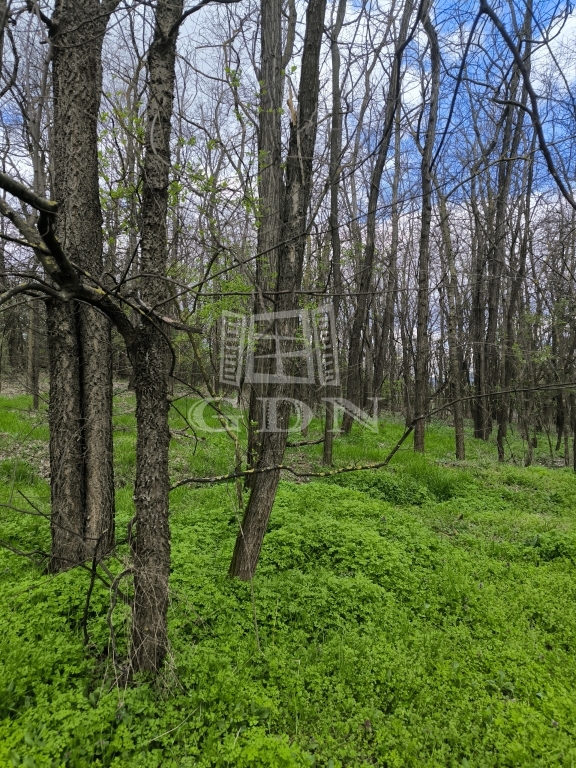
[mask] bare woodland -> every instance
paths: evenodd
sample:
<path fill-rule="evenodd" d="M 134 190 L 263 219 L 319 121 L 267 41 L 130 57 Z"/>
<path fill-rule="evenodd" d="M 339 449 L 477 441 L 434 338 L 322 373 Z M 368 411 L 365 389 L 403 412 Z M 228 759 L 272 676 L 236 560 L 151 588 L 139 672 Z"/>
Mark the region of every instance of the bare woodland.
<path fill-rule="evenodd" d="M 129 601 L 132 615 L 128 672 L 158 670 L 166 654 L 170 558 L 169 498 L 171 489 L 169 412 L 183 390 L 198 396 L 239 395 L 249 433 L 244 446 L 229 429 L 235 457 L 225 478 L 190 478 L 189 482 L 234 482 L 243 514 L 228 575 L 250 581 L 254 576 L 285 459 L 291 408 L 284 399 L 277 432 L 260 431 L 262 398 L 301 398 L 324 422 L 324 464 L 331 471 L 337 437 L 335 408 L 322 399 L 338 394 L 368 413 L 377 397 L 381 414 L 401 416 L 416 451 L 425 452 L 427 419 L 433 415 L 454 425 L 456 460 L 466 459 L 465 422 L 472 422 L 474 439 L 494 442 L 500 461 L 511 460 L 506 436 L 512 428 L 524 436 L 524 464 L 531 464 L 536 441 L 548 441 L 550 461 L 576 465 L 576 325 L 576 204 L 572 196 L 575 127 L 573 18 L 568 4 L 475 0 L 459 4 L 406 0 L 348 2 L 344 0 L 203 0 L 195 4 L 177 0 L 0 0 L 1 54 L 0 386 L 17 381 L 38 400 L 49 395 L 52 548 L 47 566 L 55 573 L 80 565 L 109 583 L 113 599 Z M 219 382 L 222 312 L 279 313 L 330 303 L 336 313 L 342 386 L 302 389 L 274 381 L 227 391 Z M 113 580 L 105 562 L 115 546 L 112 408 L 115 381 L 134 391 L 138 432 L 134 514 L 128 532 L 132 564 Z M 290 315 L 278 320 L 277 332 L 288 337 L 297 330 Z M 347 411 L 340 425 L 345 434 L 353 428 L 354 415 Z"/>

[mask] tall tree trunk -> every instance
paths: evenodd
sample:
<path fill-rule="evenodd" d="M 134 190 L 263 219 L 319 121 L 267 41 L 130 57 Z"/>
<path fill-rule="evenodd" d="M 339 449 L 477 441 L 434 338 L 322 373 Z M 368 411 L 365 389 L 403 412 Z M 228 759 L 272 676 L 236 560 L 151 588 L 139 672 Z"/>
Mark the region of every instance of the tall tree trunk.
<path fill-rule="evenodd" d="M 366 323 L 368 307 L 368 298 L 372 277 L 375 247 L 376 224 L 381 182 L 393 130 L 395 113 L 399 106 L 400 94 L 399 82 L 400 76 L 401 54 L 405 46 L 414 5 L 413 0 L 405 0 L 404 7 L 396 44 L 396 48 L 383 118 L 384 128 L 380 141 L 378 154 L 371 178 L 366 221 L 366 242 L 363 257 L 360 264 L 360 274 L 358 282 L 358 298 L 350 337 L 349 356 L 347 370 L 347 399 L 361 407 L 362 392 L 361 365 L 363 350 L 362 337 Z M 354 419 L 346 412 L 342 426 L 343 431 L 349 433 Z"/>
<path fill-rule="evenodd" d="M 440 78 L 440 55 L 436 31 L 427 13 L 424 22 L 424 27 L 430 44 L 431 58 L 431 82 L 429 114 L 421 165 L 422 189 L 422 205 L 418 271 L 417 328 L 415 371 L 415 416 L 422 416 L 426 411 L 428 399 L 428 365 L 429 345 L 428 340 L 430 233 L 432 214 L 432 188 L 431 161 L 436 132 Z M 425 419 L 421 418 L 416 423 L 414 431 L 414 451 L 424 452 Z"/>
<path fill-rule="evenodd" d="M 472 410 L 474 425 L 474 437 L 479 439 L 488 440 L 490 428 L 485 401 L 483 397 L 485 378 L 485 346 L 484 342 L 485 330 L 484 295 L 484 239 L 480 214 L 476 199 L 476 181 L 472 179 L 471 203 L 473 211 L 474 229 L 472 237 L 472 307 L 470 327 L 474 376 L 474 391 L 477 397 L 473 403 Z"/>
<path fill-rule="evenodd" d="M 346 7 L 346 0 L 339 0 L 335 22 L 331 31 L 332 91 L 332 118 L 330 140 L 330 233 L 332 251 L 331 265 L 332 269 L 332 284 L 334 293 L 333 300 L 334 317 L 338 318 L 342 289 L 341 254 L 341 245 L 339 211 L 339 194 L 341 171 L 342 141 L 342 105 L 340 77 L 340 54 L 338 39 L 344 19 Z M 330 401 L 326 403 L 323 451 L 323 463 L 328 466 L 332 466 L 334 431 L 334 404 Z M 334 348 L 333 353 L 338 355 L 338 350 Z"/>
<path fill-rule="evenodd" d="M 522 285 L 524 281 L 530 226 L 530 204 L 533 173 L 532 160 L 536 144 L 536 137 L 534 131 L 530 155 L 525 165 L 524 231 L 520 236 L 521 223 L 519 219 L 516 233 L 520 240 L 520 248 L 518 268 L 512 279 L 509 302 L 505 316 L 503 347 L 502 373 L 501 380 L 503 390 L 509 389 L 512 383 L 514 370 L 514 356 L 513 349 L 515 341 L 514 320 Z M 504 462 L 504 442 L 506 438 L 510 411 L 510 393 L 506 392 L 499 397 L 497 414 L 498 420 L 497 445 L 499 461 Z M 526 40 L 526 49 L 523 55 L 528 70 L 530 70 L 532 11 L 532 4 L 530 0 L 527 4 L 522 35 Z M 511 149 L 511 156 L 517 155 L 523 130 L 525 109 L 519 109 Z M 505 245 L 504 234 L 502 231 L 498 249 L 497 261 L 503 262 L 505 255 Z M 528 96 L 525 86 L 522 88 L 521 104 L 526 107 Z M 527 425 L 528 454 L 532 460 L 532 446 Z M 512 177 L 513 161 L 505 163 L 508 174 Z M 504 203 L 507 207 L 511 181 L 508 182 L 505 192 L 506 199 Z M 496 376 L 495 363 L 492 363 L 492 377 Z M 489 313 L 488 335 L 491 333 L 490 326 L 491 318 Z M 511 249 L 510 262 L 513 257 L 513 249 Z M 494 382 L 489 382 L 494 389 Z M 497 226 L 497 237 L 499 231 Z"/>
<path fill-rule="evenodd" d="M 499 162 L 492 240 L 488 253 L 487 264 L 487 322 L 485 346 L 485 390 L 493 396 L 485 401 L 485 407 L 490 408 L 489 419 L 496 417 L 499 422 L 503 419 L 503 412 L 508 405 L 496 393 L 502 378 L 500 368 L 504 363 L 500 358 L 497 336 L 502 292 L 502 277 L 506 261 L 509 202 L 510 191 L 515 167 L 515 160 L 523 134 L 524 118 L 524 109 L 516 105 L 520 83 L 520 74 L 517 67 L 514 67 L 509 87 L 511 103 L 507 104 L 503 113 L 503 135 Z M 522 33 L 529 41 L 531 35 L 532 3 L 528 1 Z M 522 55 L 530 68 L 530 45 Z M 528 95 L 525 88 L 522 88 L 521 103 L 526 106 Z M 501 461 L 503 457 L 501 443 L 499 443 Z"/>
<path fill-rule="evenodd" d="M 446 258 L 448 319 L 448 340 L 450 377 L 452 384 L 452 393 L 454 401 L 453 413 L 456 449 L 456 459 L 465 460 L 464 418 L 463 413 L 461 375 L 461 369 L 458 352 L 457 311 L 456 299 L 457 285 L 457 278 L 455 260 L 450 230 L 446 200 L 442 193 L 438 190 L 441 229 L 444 253 Z"/>
<path fill-rule="evenodd" d="M 395 353 L 394 346 L 394 308 L 398 286 L 397 264 L 399 241 L 399 191 L 401 168 L 401 117 L 400 110 L 397 110 L 395 118 L 395 139 L 394 174 L 392 186 L 391 225 L 390 258 L 388 266 L 388 274 L 386 294 L 383 313 L 381 338 L 375 364 L 375 387 L 374 396 L 380 396 L 385 376 L 386 367 L 388 367 L 388 378 L 391 386 L 393 386 L 393 357 Z"/>
<path fill-rule="evenodd" d="M 326 0 L 309 0 L 306 16 L 306 28 L 301 68 L 301 77 L 298 94 L 298 109 L 293 112 L 286 170 L 286 187 L 280 249 L 277 273 L 275 311 L 280 313 L 297 308 L 297 294 L 302 278 L 303 261 L 306 242 L 307 218 L 312 182 L 312 163 L 315 147 L 318 118 L 319 64 L 324 24 Z M 237 537 L 229 574 L 249 581 L 254 575 L 280 477 L 279 469 L 256 474 L 240 530 Z M 262 435 L 261 453 L 257 465 L 258 470 L 281 464 L 286 446 L 290 411 L 286 401 L 278 409 L 278 432 L 267 432 Z M 298 329 L 293 318 L 277 318 L 274 329 L 283 337 L 293 337 Z M 267 386 L 267 396 L 274 398 L 290 397 L 292 390 L 289 384 L 274 383 Z"/>
<path fill-rule="evenodd" d="M 52 517 L 52 570 L 61 570 L 93 555 L 97 544 L 99 556 L 109 550 L 114 541 L 114 492 L 112 450 L 112 392 L 110 327 L 108 321 L 88 306 L 47 302 L 47 325 L 50 356 L 50 436 Z M 102 80 L 101 52 L 107 21 L 117 2 L 60 0 L 56 5 L 52 21 L 54 115 L 53 134 L 53 195 L 61 203 L 57 223 L 57 234 L 70 259 L 89 272 L 99 276 L 102 271 L 102 217 L 99 194 L 97 126 Z"/>
<path fill-rule="evenodd" d="M 136 477 L 134 497 L 136 533 L 132 547 L 134 575 L 134 598 L 132 618 L 130 658 L 133 671 L 154 671 L 159 668 L 167 652 L 167 617 L 170 556 L 168 451 L 170 438 L 168 424 L 168 351 L 166 337 L 154 322 L 144 318 L 137 330 L 132 352 L 136 398 L 137 442 Z M 148 55 L 148 94 L 141 216 L 141 270 L 148 276 L 139 282 L 140 296 L 145 304 L 152 307 L 169 298 L 166 283 L 162 278 L 166 275 L 168 254 L 167 233 L 168 192 L 170 176 L 170 140 L 175 74 L 176 46 L 178 22 L 182 14 L 183 0 L 158 0 L 153 41 Z"/>
<path fill-rule="evenodd" d="M 28 361 L 27 369 L 28 391 L 32 396 L 33 400 L 33 409 L 37 410 L 39 406 L 39 380 L 38 341 L 36 309 L 31 301 L 29 308 L 28 339 Z"/>
<path fill-rule="evenodd" d="M 406 427 L 410 424 L 413 418 L 412 407 L 413 400 L 412 395 L 412 363 L 413 353 L 412 322 L 410 317 L 409 294 L 408 290 L 409 280 L 408 253 L 404 251 L 402 264 L 399 270 L 401 280 L 397 310 L 402 353 L 402 369 L 403 387 L 402 396 Z"/>
<path fill-rule="evenodd" d="M 84 453 L 83 436 L 81 425 L 82 402 L 77 307 L 50 299 L 47 303 L 47 330 L 49 349 L 50 402 L 49 409 L 50 446 L 50 481 L 52 505 L 51 520 L 52 547 L 51 570 L 55 572 L 69 568 L 84 559 L 83 541 L 85 514 Z"/>
<path fill-rule="evenodd" d="M 294 39 L 293 34 L 296 22 L 296 9 L 294 0 L 290 0 L 289 28 L 284 53 L 282 49 L 282 18 L 283 0 L 261 0 L 261 63 L 259 78 L 261 84 L 258 135 L 258 151 L 259 173 L 258 181 L 259 201 L 257 251 L 260 255 L 256 260 L 256 283 L 257 293 L 254 310 L 257 315 L 273 309 L 274 302 L 269 293 L 273 290 L 279 255 L 278 245 L 282 227 L 282 204 L 284 193 L 284 182 L 282 166 L 282 144 L 281 121 L 285 78 L 284 72 L 291 58 Z M 262 437 L 258 429 L 263 417 L 261 403 L 265 390 L 260 383 L 252 383 L 250 390 L 248 445 L 248 466 L 255 466 L 261 453 Z M 267 373 L 263 355 L 271 353 L 270 343 L 266 338 L 258 341 L 258 374 Z M 250 486 L 253 477 L 248 476 L 246 485 Z"/>
<path fill-rule="evenodd" d="M 515 363 L 514 347 L 516 339 L 514 324 L 525 276 L 527 254 L 529 245 L 531 202 L 531 198 L 533 175 L 533 153 L 535 145 L 535 135 L 532 142 L 532 150 L 527 161 L 527 176 L 523 215 L 524 221 L 524 230 L 521 236 L 519 257 L 516 273 L 513 275 L 505 321 L 505 338 L 502 386 L 504 392 L 501 396 L 498 421 L 497 446 L 499 461 L 504 461 L 504 442 L 506 438 L 509 419 L 511 398 L 510 393 L 506 391 L 511 387 L 514 377 Z M 519 221 L 518 228 L 522 225 Z"/>

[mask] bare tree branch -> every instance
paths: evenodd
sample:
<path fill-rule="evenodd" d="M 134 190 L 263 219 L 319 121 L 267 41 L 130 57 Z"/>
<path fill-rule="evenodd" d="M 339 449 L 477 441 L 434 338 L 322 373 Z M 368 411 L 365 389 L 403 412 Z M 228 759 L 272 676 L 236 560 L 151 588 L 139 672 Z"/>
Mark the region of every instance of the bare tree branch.
<path fill-rule="evenodd" d="M 35 193 L 28 187 L 14 179 L 6 173 L 0 172 L 0 187 L 22 201 L 30 205 L 37 210 L 52 214 L 58 213 L 58 203 L 47 199 Z"/>
<path fill-rule="evenodd" d="M 524 86 L 529 96 L 532 108 L 531 113 L 532 123 L 538 137 L 539 148 L 543 155 L 549 172 L 554 180 L 563 197 L 567 200 L 571 207 L 576 210 L 576 202 L 569 189 L 560 177 L 551 154 L 544 132 L 539 112 L 538 97 L 532 85 L 529 72 L 525 62 L 519 50 L 499 17 L 486 0 L 480 0 L 480 13 L 489 17 L 498 31 L 511 52 L 522 78 Z"/>
<path fill-rule="evenodd" d="M 202 9 L 204 7 L 214 2 L 218 4 L 225 5 L 237 4 L 242 0 L 202 0 L 195 6 L 183 13 L 179 20 L 173 25 L 169 32 L 168 37 L 174 36 L 184 21 L 191 15 Z"/>

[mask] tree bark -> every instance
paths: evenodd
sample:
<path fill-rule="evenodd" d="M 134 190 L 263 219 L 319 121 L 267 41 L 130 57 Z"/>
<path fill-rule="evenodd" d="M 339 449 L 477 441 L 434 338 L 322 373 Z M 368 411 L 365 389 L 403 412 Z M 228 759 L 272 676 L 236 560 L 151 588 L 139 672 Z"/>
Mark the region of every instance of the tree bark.
<path fill-rule="evenodd" d="M 399 192 L 401 168 L 400 156 L 401 142 L 401 117 L 400 110 L 397 110 L 395 121 L 395 135 L 394 176 L 392 186 L 391 217 L 392 219 L 391 226 L 390 257 L 388 265 L 388 272 L 387 287 L 382 320 L 382 328 L 379 347 L 377 351 L 374 376 L 375 382 L 374 396 L 379 397 L 385 378 L 385 371 L 388 366 L 388 380 L 392 388 L 394 379 L 392 372 L 395 352 L 394 345 L 394 309 L 398 288 L 398 270 L 397 265 L 399 241 Z M 392 406 L 392 392 L 390 389 L 390 396 L 389 405 Z"/>
<path fill-rule="evenodd" d="M 168 453 L 170 437 L 168 423 L 168 351 L 166 336 L 154 321 L 144 318 L 138 328 L 132 351 L 136 399 L 137 441 L 136 477 L 134 496 L 136 533 L 132 543 L 134 578 L 134 599 L 132 617 L 130 659 L 132 671 L 157 671 L 161 665 L 168 649 L 167 624 L 168 586 L 170 566 L 169 490 Z M 166 274 L 168 254 L 167 231 L 168 193 L 170 174 L 170 139 L 174 92 L 177 31 L 183 8 L 183 0 L 158 0 L 153 41 L 148 55 L 148 95 L 141 217 L 141 270 L 147 277 L 139 281 L 140 297 L 151 308 L 169 297 L 166 282 L 162 279 Z"/>
<path fill-rule="evenodd" d="M 456 268 L 448 217 L 448 211 L 445 197 L 438 191 L 443 246 L 446 260 L 448 311 L 448 338 L 450 377 L 452 384 L 452 392 L 454 401 L 453 412 L 455 434 L 456 456 L 457 460 L 465 460 L 464 422 L 462 397 L 461 374 L 461 369 L 458 352 L 457 317 L 457 305 L 456 301 L 457 283 Z"/>
<path fill-rule="evenodd" d="M 277 273 L 275 312 L 291 311 L 297 307 L 297 295 L 293 292 L 301 286 L 303 262 L 306 240 L 307 218 L 312 182 L 312 162 L 316 140 L 318 117 L 319 63 L 323 32 L 326 0 L 311 0 L 307 8 L 306 25 L 297 108 L 293 113 L 286 169 L 286 187 L 283 206 L 283 217 Z M 235 547 L 228 575 L 245 580 L 253 579 L 281 473 L 276 470 L 256 474 Z M 287 440 L 290 411 L 285 401 L 278 409 L 278 432 L 262 433 L 261 453 L 257 464 L 258 469 L 277 465 L 282 462 Z M 295 320 L 280 318 L 275 321 L 275 330 L 283 337 L 293 337 L 297 330 Z M 290 384 L 273 384 L 267 385 L 266 396 L 278 398 L 289 397 L 292 392 Z"/>
<path fill-rule="evenodd" d="M 417 328 L 415 371 L 415 415 L 420 416 L 426 412 L 428 400 L 428 359 L 429 353 L 428 332 L 429 296 L 430 233 L 432 214 L 432 186 L 431 163 L 436 131 L 440 77 L 440 55 L 436 30 L 427 14 L 423 23 L 430 44 L 431 58 L 431 86 L 428 123 L 422 157 L 421 169 L 422 185 L 422 205 L 418 271 Z M 419 419 L 416 423 L 414 431 L 414 451 L 424 452 L 425 428 L 425 419 Z"/>
<path fill-rule="evenodd" d="M 282 149 L 281 120 L 284 85 L 282 46 L 282 0 L 262 0 L 261 5 L 261 59 L 259 77 L 261 83 L 258 135 L 258 163 L 259 167 L 258 186 L 259 200 L 257 246 L 258 257 L 256 261 L 256 295 L 254 309 L 255 315 L 270 311 L 274 303 L 269 294 L 273 287 L 273 276 L 277 268 L 279 239 L 281 230 L 284 183 L 282 168 Z M 263 417 L 260 400 L 265 394 L 262 384 L 252 383 L 250 389 L 247 457 L 249 466 L 255 466 L 261 453 L 262 437 L 258 429 Z M 265 370 L 262 356 L 271 352 L 269 341 L 263 339 L 258 342 L 258 374 L 265 374 Z M 249 487 L 254 478 L 247 476 L 245 484 Z"/>
<path fill-rule="evenodd" d="M 49 300 L 47 304 L 47 330 L 49 346 L 50 402 L 49 411 L 50 447 L 50 481 L 52 505 L 51 524 L 52 547 L 51 552 L 51 571 L 56 572 L 72 567 L 84 559 L 83 543 L 85 498 L 83 437 L 80 418 L 82 401 L 77 311 L 77 306 Z"/>
<path fill-rule="evenodd" d="M 340 54 L 338 40 L 344 19 L 346 7 L 346 0 L 339 0 L 335 22 L 331 31 L 332 93 L 332 117 L 330 139 L 330 235 L 332 251 L 331 265 L 332 269 L 332 284 L 334 293 L 333 300 L 334 317 L 338 318 L 342 289 L 340 220 L 339 215 L 339 194 L 341 170 L 342 142 L 342 103 L 340 77 Z M 334 406 L 332 402 L 327 402 L 325 410 L 325 421 L 323 451 L 323 463 L 328 466 L 332 466 L 333 458 L 334 424 Z M 339 352 L 335 348 L 334 355 Z"/>
<path fill-rule="evenodd" d="M 524 229 L 522 233 L 521 211 L 516 229 L 516 235 L 520 241 L 519 263 L 516 272 L 511 279 L 510 296 L 505 317 L 503 348 L 502 372 L 501 381 L 503 390 L 508 390 L 512 383 L 515 364 L 513 347 L 515 342 L 514 321 L 522 286 L 524 282 L 530 224 L 531 197 L 533 176 L 533 158 L 536 142 L 536 136 L 534 131 L 529 158 L 525 165 L 525 176 L 526 192 L 524 198 Z M 499 399 L 497 415 L 498 419 L 497 446 L 499 462 L 504 462 L 504 444 L 507 434 L 511 400 L 510 393 L 506 392 Z M 528 71 L 531 67 L 531 49 L 532 3 L 528 1 L 522 34 L 527 41 L 524 57 Z M 524 109 L 519 109 L 511 150 L 512 157 L 517 154 L 523 130 L 524 118 Z M 504 260 L 505 256 L 504 232 L 498 250 L 498 260 Z M 528 457 L 532 462 L 532 445 L 528 426 L 526 426 L 528 445 Z M 522 90 L 521 102 L 525 109 L 528 99 L 528 94 L 525 86 Z M 511 161 L 506 164 L 510 177 L 514 163 Z M 505 193 L 507 206 L 509 197 L 510 181 Z M 510 258 L 512 263 L 514 249 L 512 247 Z M 509 271 L 513 271 L 511 262 Z"/>
<path fill-rule="evenodd" d="M 521 289 L 525 279 L 527 253 L 529 244 L 532 184 L 533 180 L 533 154 L 531 153 L 527 162 L 527 176 L 523 215 L 524 221 L 524 232 L 520 235 L 521 240 L 518 264 L 516 271 L 512 278 L 504 332 L 505 336 L 503 367 L 502 387 L 505 392 L 501 397 L 499 412 L 497 440 L 497 448 L 499 461 L 504 461 L 504 442 L 506 438 L 510 413 L 510 393 L 505 391 L 511 387 L 514 377 L 515 365 L 514 346 L 516 339 L 514 323 L 521 294 Z M 535 136 L 532 142 L 532 153 L 535 145 Z M 520 221 L 517 228 L 520 229 Z"/>
<path fill-rule="evenodd" d="M 112 394 L 110 328 L 108 321 L 92 308 L 72 303 L 61 305 L 47 304 L 50 359 L 50 411 L 52 478 L 52 569 L 57 570 L 73 565 L 80 560 L 93 557 L 97 543 L 99 556 L 108 551 L 114 543 L 114 490 L 112 452 Z M 52 19 L 54 121 L 53 126 L 53 196 L 61 202 L 57 223 L 57 235 L 70 259 L 89 272 L 99 277 L 102 271 L 102 217 L 99 194 L 97 125 L 102 79 L 101 53 L 106 24 L 114 4 L 105 10 L 99 0 L 78 3 L 71 0 L 59 0 Z M 66 528 L 80 538 L 78 546 L 70 541 L 71 534 L 57 528 Z"/>
<path fill-rule="evenodd" d="M 414 4 L 413 0 L 406 0 L 404 6 L 396 45 L 396 49 L 384 114 L 384 128 L 375 165 L 371 176 L 366 225 L 366 244 L 360 266 L 360 274 L 358 282 L 358 298 L 350 338 L 349 356 L 347 370 L 347 399 L 361 407 L 362 382 L 361 377 L 361 365 L 363 349 L 362 336 L 366 323 L 369 293 L 372 277 L 375 248 L 376 224 L 381 181 L 388 153 L 394 122 L 394 117 L 399 105 L 400 95 L 399 85 L 401 57 L 398 52 L 402 51 L 406 41 Z M 342 429 L 345 433 L 349 433 L 353 422 L 352 418 L 347 412 L 343 420 Z"/>

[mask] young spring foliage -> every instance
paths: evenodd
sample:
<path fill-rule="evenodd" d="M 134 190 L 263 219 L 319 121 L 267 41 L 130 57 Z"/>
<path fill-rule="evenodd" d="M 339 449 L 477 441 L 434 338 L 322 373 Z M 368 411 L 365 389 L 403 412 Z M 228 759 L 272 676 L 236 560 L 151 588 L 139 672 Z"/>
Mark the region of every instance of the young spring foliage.
<path fill-rule="evenodd" d="M 388 470 L 341 475 L 314 483 L 282 482 L 252 592 L 250 585 L 225 578 L 238 526 L 232 485 L 177 489 L 170 500 L 173 553 L 169 623 L 171 654 L 161 682 L 116 688 L 104 658 L 108 645 L 108 590 L 96 581 L 88 619 L 90 645 L 84 649 L 81 628 L 89 573 L 79 570 L 48 577 L 25 558 L 0 550 L 0 765 L 78 768 L 86 766 L 279 768 L 397 766 L 569 766 L 574 760 L 576 649 L 576 480 L 570 471 L 496 464 L 494 446 L 470 442 L 472 460 L 456 466 L 449 458 L 453 436 L 447 427 L 432 426 L 425 458 L 403 450 Z M 0 415 L 5 449 L 28 435 L 30 451 L 17 461 L 7 457 L 0 463 L 2 502 L 26 507 L 17 489 L 44 511 L 49 500 L 48 486 L 35 470 L 47 434 L 41 416 L 28 414 L 26 398 L 2 399 Z M 132 514 L 134 426 L 129 399 L 117 402 L 116 445 L 120 539 Z M 171 464 L 175 475 L 225 472 L 231 453 L 226 436 L 213 435 L 193 452 L 190 440 L 172 440 Z M 44 518 L 1 510 L 1 537 L 28 551 L 47 548 L 49 532 Z M 335 461 L 374 460 L 401 429 L 401 424 L 384 424 L 380 436 L 357 431 L 335 444 Z M 288 451 L 290 462 L 313 467 L 320 465 L 321 445 Z M 128 610 L 119 605 L 113 615 L 119 654 L 126 648 Z M 119 573 L 123 564 L 112 560 L 108 567 Z"/>

